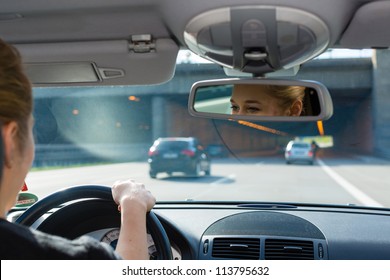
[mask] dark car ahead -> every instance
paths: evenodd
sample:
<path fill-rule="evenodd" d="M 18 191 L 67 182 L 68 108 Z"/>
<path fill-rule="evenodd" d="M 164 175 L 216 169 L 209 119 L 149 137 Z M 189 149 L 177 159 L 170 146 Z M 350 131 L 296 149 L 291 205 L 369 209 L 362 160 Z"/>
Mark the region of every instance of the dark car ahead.
<path fill-rule="evenodd" d="M 157 174 L 164 172 L 171 176 L 173 172 L 180 172 L 190 176 L 210 175 L 210 161 L 208 156 L 199 142 L 197 138 L 191 137 L 178 137 L 174 138 L 158 138 L 149 150 L 148 154 L 149 158 L 148 160 L 150 167 L 149 173 L 151 178 L 156 178 Z"/>

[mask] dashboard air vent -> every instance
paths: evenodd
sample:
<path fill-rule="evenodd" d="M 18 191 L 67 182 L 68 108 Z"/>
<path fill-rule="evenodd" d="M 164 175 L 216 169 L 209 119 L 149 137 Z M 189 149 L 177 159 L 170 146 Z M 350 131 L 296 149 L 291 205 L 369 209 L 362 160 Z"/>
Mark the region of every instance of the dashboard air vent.
<path fill-rule="evenodd" d="M 260 258 L 260 239 L 250 238 L 215 238 L 213 242 L 212 256 L 216 258 L 243 259 L 251 259 L 255 260 Z"/>
<path fill-rule="evenodd" d="M 314 247 L 312 241 L 292 240 L 267 239 L 265 242 L 265 259 L 268 260 L 314 260 Z"/>

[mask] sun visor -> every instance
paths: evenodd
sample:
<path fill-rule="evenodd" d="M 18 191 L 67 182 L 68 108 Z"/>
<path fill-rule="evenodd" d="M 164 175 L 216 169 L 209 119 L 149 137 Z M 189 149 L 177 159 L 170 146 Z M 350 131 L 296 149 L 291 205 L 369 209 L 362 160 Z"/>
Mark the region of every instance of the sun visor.
<path fill-rule="evenodd" d="M 161 39 L 151 40 L 150 36 L 141 35 L 130 40 L 95 41 L 81 42 L 51 43 L 23 44 L 14 45 L 22 55 L 26 73 L 35 86 L 87 85 L 134 85 L 159 84 L 168 81 L 173 77 L 179 48 L 172 39 Z"/>
<path fill-rule="evenodd" d="M 388 48 L 390 45 L 390 28 L 389 30 L 390 22 L 390 1 L 377 1 L 365 5 L 358 9 L 349 25 L 340 40 L 340 46 L 344 48 Z"/>

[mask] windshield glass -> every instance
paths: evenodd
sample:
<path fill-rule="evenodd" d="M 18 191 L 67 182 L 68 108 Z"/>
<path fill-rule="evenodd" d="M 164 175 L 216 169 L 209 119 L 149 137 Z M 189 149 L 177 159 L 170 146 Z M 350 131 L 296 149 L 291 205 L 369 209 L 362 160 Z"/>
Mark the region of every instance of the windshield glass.
<path fill-rule="evenodd" d="M 220 67 L 186 55 L 179 56 L 175 76 L 171 81 L 160 85 L 134 86 L 34 88 L 35 106 L 34 112 L 36 153 L 33 167 L 26 180 L 30 192 L 37 194 L 41 198 L 59 189 L 77 185 L 91 184 L 110 185 L 117 180 L 131 178 L 144 183 L 160 201 L 224 201 L 333 204 L 390 207 L 390 181 L 389 162 L 382 152 L 389 144 L 382 138 L 378 127 L 385 124 L 384 111 L 375 110 L 377 101 L 373 89 L 371 52 L 357 56 L 339 58 L 329 52 L 321 58 L 305 64 L 295 78 L 317 80 L 329 88 L 334 104 L 334 115 L 328 121 L 279 123 L 275 122 L 253 123 L 255 122 L 204 119 L 191 117 L 187 108 L 188 96 L 192 83 L 202 79 L 225 78 L 225 73 Z M 198 141 L 194 149 L 181 151 L 157 152 L 150 148 L 159 137 L 192 137 Z M 291 140 L 300 141 L 292 147 L 311 147 L 305 150 L 287 151 L 287 145 Z"/>

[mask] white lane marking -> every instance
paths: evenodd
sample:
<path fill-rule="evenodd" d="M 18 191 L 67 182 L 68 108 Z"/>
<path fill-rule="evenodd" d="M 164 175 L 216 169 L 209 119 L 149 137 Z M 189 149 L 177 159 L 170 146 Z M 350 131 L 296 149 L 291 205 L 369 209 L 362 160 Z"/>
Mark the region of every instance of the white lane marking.
<path fill-rule="evenodd" d="M 236 177 L 236 175 L 235 174 L 231 174 L 227 176 L 219 179 L 215 181 L 212 183 L 209 184 L 213 186 L 217 185 L 222 184 L 223 184 L 230 181 L 235 179 Z"/>
<path fill-rule="evenodd" d="M 328 166 L 320 159 L 317 159 L 317 160 L 319 164 L 326 173 L 334 180 L 345 190 L 361 203 L 366 206 L 380 207 L 384 207 L 384 206 L 375 200 L 373 199 L 363 192 L 356 187 L 334 171 Z"/>
<path fill-rule="evenodd" d="M 206 195 L 214 191 L 218 188 L 218 186 L 225 183 L 225 182 L 229 182 L 230 180 L 234 180 L 236 176 L 235 174 L 231 174 L 229 175 L 224 177 L 217 180 L 212 183 L 210 183 L 210 186 L 214 186 L 211 188 L 209 188 L 203 192 L 196 195 L 190 198 L 189 200 L 197 200 L 197 199 Z"/>

